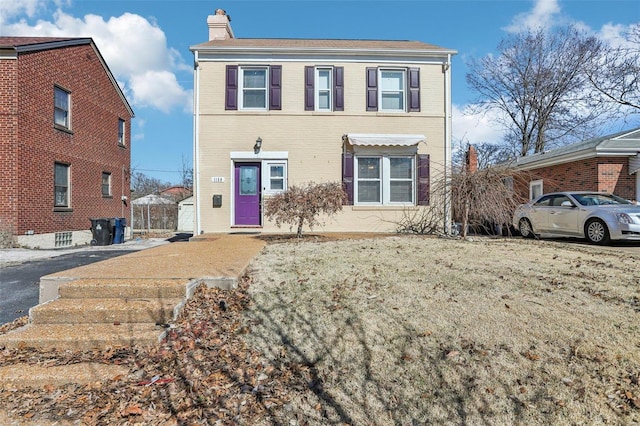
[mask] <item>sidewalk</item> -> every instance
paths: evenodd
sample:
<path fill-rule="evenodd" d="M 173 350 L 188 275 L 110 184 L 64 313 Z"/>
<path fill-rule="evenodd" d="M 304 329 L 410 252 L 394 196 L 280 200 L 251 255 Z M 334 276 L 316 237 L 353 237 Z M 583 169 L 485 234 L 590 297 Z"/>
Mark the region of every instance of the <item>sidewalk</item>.
<path fill-rule="evenodd" d="M 166 238 L 152 238 L 146 239 L 136 238 L 120 244 L 114 244 L 106 246 L 92 246 L 88 245 L 70 248 L 43 250 L 16 248 L 0 249 L 0 268 L 11 265 L 24 263 L 30 261 L 50 258 L 72 253 L 87 251 L 101 251 L 124 250 L 138 251 L 170 243 Z"/>

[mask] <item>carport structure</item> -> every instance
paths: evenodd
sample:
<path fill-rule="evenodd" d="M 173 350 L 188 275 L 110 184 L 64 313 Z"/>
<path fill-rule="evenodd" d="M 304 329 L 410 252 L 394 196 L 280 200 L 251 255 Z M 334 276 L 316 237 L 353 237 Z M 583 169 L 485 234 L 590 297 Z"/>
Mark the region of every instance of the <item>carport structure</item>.
<path fill-rule="evenodd" d="M 177 203 L 169 199 L 154 194 L 150 194 L 132 201 L 132 233 L 134 229 L 146 229 L 148 233 L 153 229 L 161 229 L 163 230 L 176 228 L 177 214 Z M 135 214 L 139 211 L 139 215 Z"/>

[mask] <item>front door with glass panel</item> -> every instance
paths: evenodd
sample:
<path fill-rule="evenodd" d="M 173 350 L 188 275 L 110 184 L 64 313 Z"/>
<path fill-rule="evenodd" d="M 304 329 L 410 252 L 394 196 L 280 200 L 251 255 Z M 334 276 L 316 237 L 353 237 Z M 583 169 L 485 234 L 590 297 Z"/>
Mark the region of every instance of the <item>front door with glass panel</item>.
<path fill-rule="evenodd" d="M 261 184 L 260 180 L 261 174 L 261 167 L 260 163 L 235 163 L 235 179 L 234 183 L 235 201 L 235 225 L 253 226 L 257 226 L 261 225 L 261 208 L 260 204 L 261 198 Z"/>

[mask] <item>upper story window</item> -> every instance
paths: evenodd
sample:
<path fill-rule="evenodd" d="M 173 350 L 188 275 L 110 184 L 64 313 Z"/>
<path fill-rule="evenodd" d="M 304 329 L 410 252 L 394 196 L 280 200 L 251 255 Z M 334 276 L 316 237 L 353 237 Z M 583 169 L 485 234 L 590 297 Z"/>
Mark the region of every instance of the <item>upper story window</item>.
<path fill-rule="evenodd" d="M 332 111 L 332 70 L 325 68 L 318 68 L 316 71 L 316 80 L 315 101 L 317 106 L 316 109 L 320 111 Z"/>
<path fill-rule="evenodd" d="M 319 67 L 307 66 L 305 69 L 305 111 L 320 111 L 327 112 L 344 110 L 344 67 Z"/>
<path fill-rule="evenodd" d="M 66 208 L 70 206 L 69 188 L 70 188 L 69 180 L 70 172 L 70 166 L 67 164 L 59 163 L 55 163 L 54 170 L 54 207 Z"/>
<path fill-rule="evenodd" d="M 118 119 L 118 145 L 123 146 L 125 146 L 125 120 L 121 119 Z"/>
<path fill-rule="evenodd" d="M 278 65 L 264 66 L 243 66 L 227 65 L 226 70 L 225 110 L 252 110 L 256 111 L 277 110 L 281 110 L 281 93 L 282 67 Z"/>
<path fill-rule="evenodd" d="M 380 83 L 379 98 L 380 111 L 403 112 L 405 111 L 406 100 L 405 95 L 405 70 L 379 70 L 379 79 Z"/>
<path fill-rule="evenodd" d="M 102 191 L 102 196 L 105 197 L 109 197 L 112 195 L 111 192 L 111 173 L 106 172 L 102 172 L 102 183 L 101 187 Z"/>
<path fill-rule="evenodd" d="M 240 109 L 266 109 L 268 96 L 267 89 L 267 68 L 240 68 L 240 90 L 241 94 L 240 101 Z"/>
<path fill-rule="evenodd" d="M 54 125 L 67 129 L 71 129 L 70 120 L 71 116 L 70 112 L 71 100 L 71 94 L 67 91 L 57 86 L 54 86 Z"/>
<path fill-rule="evenodd" d="M 419 68 L 376 68 L 372 67 L 366 69 L 366 105 L 367 111 L 393 112 L 420 112 L 420 77 Z"/>

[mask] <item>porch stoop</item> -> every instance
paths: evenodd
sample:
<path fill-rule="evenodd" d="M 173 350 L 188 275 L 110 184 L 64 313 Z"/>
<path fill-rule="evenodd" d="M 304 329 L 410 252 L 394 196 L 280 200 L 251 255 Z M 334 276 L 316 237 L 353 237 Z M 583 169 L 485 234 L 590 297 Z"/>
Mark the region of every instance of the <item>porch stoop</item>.
<path fill-rule="evenodd" d="M 0 336 L 0 347 L 15 348 L 33 348 L 67 350 L 80 350 L 103 349 L 114 346 L 155 345 L 164 337 L 165 325 L 175 319 L 195 284 L 185 279 L 172 280 L 154 279 L 133 280 L 117 279 L 89 279 L 69 281 L 60 286 L 58 299 L 36 306 L 29 311 L 29 324 L 21 328 Z"/>

